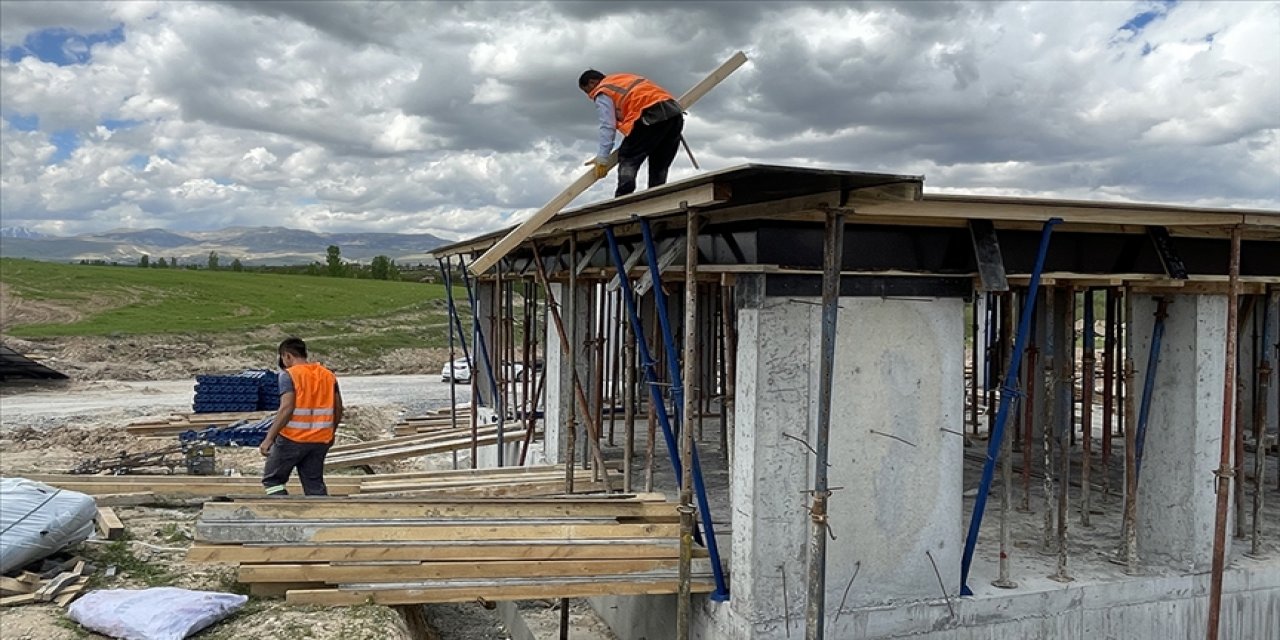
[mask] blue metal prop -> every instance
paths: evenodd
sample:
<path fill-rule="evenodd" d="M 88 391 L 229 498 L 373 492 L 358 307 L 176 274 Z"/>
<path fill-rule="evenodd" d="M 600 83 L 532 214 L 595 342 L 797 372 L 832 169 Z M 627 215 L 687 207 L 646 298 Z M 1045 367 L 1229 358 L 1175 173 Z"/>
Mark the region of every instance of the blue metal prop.
<path fill-rule="evenodd" d="M 988 494 L 993 480 L 995 466 L 1001 449 L 1004 430 L 1014 398 L 1020 394 L 1016 389 L 1016 383 L 1032 320 L 1041 276 L 1043 271 L 1053 227 L 1063 220 L 1059 218 L 1050 218 L 1043 226 L 1036 262 L 1033 270 L 1010 361 L 1001 388 L 1000 402 L 995 423 L 990 438 L 980 486 L 977 494 L 963 553 L 961 572 L 961 595 L 973 595 L 967 583 L 972 559 L 984 513 Z"/>

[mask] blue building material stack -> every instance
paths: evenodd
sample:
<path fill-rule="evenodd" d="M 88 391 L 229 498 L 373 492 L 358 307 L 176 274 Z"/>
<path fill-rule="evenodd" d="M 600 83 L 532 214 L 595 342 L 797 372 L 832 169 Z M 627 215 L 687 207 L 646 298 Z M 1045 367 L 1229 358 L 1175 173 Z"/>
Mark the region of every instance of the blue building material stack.
<path fill-rule="evenodd" d="M 274 416 L 269 416 L 256 421 L 243 420 L 224 427 L 212 427 L 199 431 L 189 430 L 178 435 L 180 443 L 206 442 L 218 446 L 231 446 L 256 447 L 261 444 L 274 420 Z"/>
<path fill-rule="evenodd" d="M 238 374 L 228 375 L 198 375 L 193 409 L 195 413 L 238 412 L 250 411 L 277 410 L 279 405 L 279 393 L 277 373 L 269 370 L 246 370 Z"/>

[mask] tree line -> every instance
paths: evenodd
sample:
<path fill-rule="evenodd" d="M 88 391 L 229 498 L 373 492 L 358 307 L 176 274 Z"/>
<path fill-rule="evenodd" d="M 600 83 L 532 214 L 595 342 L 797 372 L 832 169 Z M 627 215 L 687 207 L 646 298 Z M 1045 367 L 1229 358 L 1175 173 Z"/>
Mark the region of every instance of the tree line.
<path fill-rule="evenodd" d="M 177 257 L 166 258 L 162 256 L 154 260 L 148 254 L 143 254 L 136 263 L 136 267 L 158 269 L 219 270 L 277 273 L 378 280 L 438 281 L 434 274 L 438 269 L 421 264 L 414 266 L 400 265 L 385 255 L 375 256 L 367 265 L 343 260 L 339 245 L 329 245 L 326 250 L 326 258 L 324 263 L 316 261 L 306 265 L 271 265 L 245 266 L 238 257 L 223 265 L 222 257 L 215 251 L 210 251 L 202 265 L 196 262 L 181 263 Z M 129 266 L 116 261 L 81 259 L 79 264 L 106 266 Z"/>

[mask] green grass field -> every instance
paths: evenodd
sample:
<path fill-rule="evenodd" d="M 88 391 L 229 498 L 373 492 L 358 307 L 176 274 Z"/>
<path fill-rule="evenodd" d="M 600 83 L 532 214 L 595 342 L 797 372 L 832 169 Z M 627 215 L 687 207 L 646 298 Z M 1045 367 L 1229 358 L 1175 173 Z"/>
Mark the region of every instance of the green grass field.
<path fill-rule="evenodd" d="M 385 281 L 221 271 L 200 271 L 62 264 L 14 259 L 0 259 L 0 282 L 22 299 L 65 307 L 81 317 L 69 323 L 18 324 L 7 332 L 16 337 L 88 336 L 220 332 L 258 328 L 268 325 L 308 324 L 323 321 L 384 316 L 419 311 L 442 323 L 439 300 L 445 296 L 441 285 Z"/>

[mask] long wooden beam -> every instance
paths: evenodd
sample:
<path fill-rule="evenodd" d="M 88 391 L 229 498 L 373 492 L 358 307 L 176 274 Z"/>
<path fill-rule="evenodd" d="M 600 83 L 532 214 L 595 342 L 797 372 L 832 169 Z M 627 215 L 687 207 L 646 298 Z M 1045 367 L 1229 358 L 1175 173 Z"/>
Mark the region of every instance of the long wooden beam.
<path fill-rule="evenodd" d="M 593 185 L 597 181 L 593 168 L 587 170 L 572 184 L 495 244 L 479 258 L 467 267 L 473 274 L 479 275 L 488 270 L 530 236 L 574 199 Z M 687 111 L 701 98 L 745 63 L 748 57 L 740 50 L 709 75 L 679 98 L 682 109 Z M 611 169 L 617 162 L 617 150 L 608 157 L 607 165 Z"/>
<path fill-rule="evenodd" d="M 286 595 L 286 604 L 338 605 L 357 605 L 369 602 L 386 605 L 459 602 L 473 602 L 480 598 L 490 601 L 585 597 L 612 595 L 641 595 L 674 594 L 678 587 L 678 580 L 673 576 L 642 580 L 626 577 L 612 579 L 594 578 L 589 581 L 567 582 L 540 578 L 537 584 L 512 585 L 504 581 L 496 581 L 490 586 L 437 587 L 425 589 L 367 589 L 289 590 Z M 708 578 L 698 578 L 691 583 L 691 592 L 708 594 L 715 586 Z"/>
<path fill-rule="evenodd" d="M 354 524 L 335 525 L 312 522 L 292 522 L 268 524 L 250 523 L 210 523 L 198 522 L 196 526 L 197 541 L 222 543 L 329 542 L 500 540 L 557 540 L 602 539 L 625 537 L 652 538 L 675 538 L 678 534 L 678 526 L 671 524 L 592 523 L 588 524 L 474 524 L 470 522 L 463 524 L 372 524 L 365 526 Z"/>
<path fill-rule="evenodd" d="M 645 559 L 535 560 L 464 562 L 432 562 L 385 564 L 246 564 L 239 567 L 238 580 L 244 583 L 269 582 L 322 582 L 327 584 L 400 582 L 428 580 L 492 580 L 506 578 L 558 577 L 608 575 L 613 576 L 644 572 L 676 570 L 677 558 L 649 558 Z M 710 574 L 709 558 L 697 561 L 696 573 Z"/>
<path fill-rule="evenodd" d="M 196 543 L 189 548 L 186 559 L 190 562 L 252 563 L 377 562 L 407 561 L 466 562 L 509 560 L 677 558 L 678 547 L 675 539 L 654 539 L 621 538 L 596 540 L 492 542 L 409 542 L 265 544 L 216 544 Z"/>

